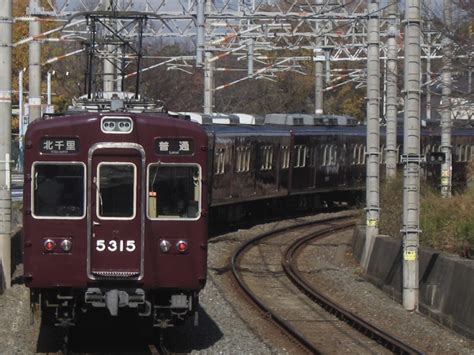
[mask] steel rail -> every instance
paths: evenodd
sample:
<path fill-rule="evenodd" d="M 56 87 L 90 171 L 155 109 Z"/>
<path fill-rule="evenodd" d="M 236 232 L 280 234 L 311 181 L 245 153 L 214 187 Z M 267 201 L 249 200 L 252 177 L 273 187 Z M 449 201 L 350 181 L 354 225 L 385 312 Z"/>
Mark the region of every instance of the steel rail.
<path fill-rule="evenodd" d="M 273 230 L 259 235 L 242 244 L 234 253 L 231 260 L 231 267 L 234 278 L 244 292 L 259 309 L 263 311 L 266 317 L 267 317 L 275 323 L 288 334 L 294 338 L 298 343 L 312 353 L 316 354 L 320 354 L 320 351 L 303 335 L 282 318 L 277 315 L 268 307 L 262 302 L 258 298 L 250 289 L 246 284 L 240 274 L 238 264 L 241 256 L 246 251 L 248 247 L 255 244 L 263 239 L 285 232 L 314 225 L 326 223 L 343 219 L 351 218 L 354 216 L 340 216 L 314 221 L 301 223 Z"/>
<path fill-rule="evenodd" d="M 347 230 L 355 225 L 354 220 L 352 222 L 329 227 L 306 236 L 299 239 L 290 245 L 284 253 L 285 257 L 282 261 L 282 266 L 290 280 L 305 294 L 312 300 L 330 313 L 334 315 L 339 319 L 345 322 L 363 334 L 375 340 L 390 351 L 399 354 L 423 354 L 421 352 L 368 322 L 344 308 L 340 305 L 311 286 L 308 283 L 296 267 L 296 258 L 301 251 L 303 246 L 306 246 L 308 242 L 324 238 L 332 234 L 337 231 Z"/>

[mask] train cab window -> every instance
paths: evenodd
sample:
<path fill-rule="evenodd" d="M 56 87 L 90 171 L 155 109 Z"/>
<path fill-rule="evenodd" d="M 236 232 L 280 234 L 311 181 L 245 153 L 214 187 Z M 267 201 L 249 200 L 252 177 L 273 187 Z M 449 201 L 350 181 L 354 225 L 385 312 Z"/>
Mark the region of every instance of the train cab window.
<path fill-rule="evenodd" d="M 33 216 L 36 218 L 56 218 L 77 219 L 85 217 L 85 167 L 83 163 L 34 163 L 32 174 L 34 178 L 32 181 L 32 198 Z"/>
<path fill-rule="evenodd" d="M 148 217 L 152 219 L 197 219 L 200 215 L 201 187 L 201 174 L 199 166 L 195 165 L 177 164 L 161 164 L 150 164 L 148 171 Z"/>
<path fill-rule="evenodd" d="M 98 174 L 96 190 L 97 198 L 97 214 L 100 219 L 133 219 L 135 216 L 136 206 L 136 181 L 137 177 L 135 165 L 130 163 L 117 163 L 100 163 L 98 166 Z"/>
<path fill-rule="evenodd" d="M 290 153 L 289 146 L 283 145 L 285 146 L 281 146 L 281 163 L 280 165 L 281 169 L 288 169 L 289 167 L 290 157 Z"/>

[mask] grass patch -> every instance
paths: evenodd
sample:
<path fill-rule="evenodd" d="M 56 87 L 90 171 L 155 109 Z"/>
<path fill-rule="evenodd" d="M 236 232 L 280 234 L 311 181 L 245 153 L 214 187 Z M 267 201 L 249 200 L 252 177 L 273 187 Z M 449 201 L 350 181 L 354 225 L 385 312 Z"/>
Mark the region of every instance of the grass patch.
<path fill-rule="evenodd" d="M 438 191 L 433 190 L 429 185 L 422 183 L 420 201 L 421 206 L 420 215 L 420 227 L 422 231 L 420 238 L 421 245 L 430 247 L 469 258 L 474 257 L 474 188 L 469 188 L 462 194 L 457 194 L 450 198 L 442 198 Z M 384 183 L 381 187 L 381 198 L 380 233 L 402 238 L 401 231 L 403 224 L 403 177 L 398 177 L 394 180 Z"/>

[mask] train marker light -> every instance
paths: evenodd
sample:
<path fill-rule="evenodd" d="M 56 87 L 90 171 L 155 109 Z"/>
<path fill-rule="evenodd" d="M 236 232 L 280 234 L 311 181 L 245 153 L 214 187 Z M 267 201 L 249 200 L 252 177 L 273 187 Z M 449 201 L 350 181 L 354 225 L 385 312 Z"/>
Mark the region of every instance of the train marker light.
<path fill-rule="evenodd" d="M 64 252 L 69 252 L 72 248 L 72 242 L 73 241 L 66 239 L 61 242 L 61 247 Z"/>
<path fill-rule="evenodd" d="M 188 243 L 186 241 L 180 240 L 176 245 L 177 250 L 181 253 L 183 253 L 187 251 L 188 247 Z"/>
<path fill-rule="evenodd" d="M 162 252 L 167 253 L 171 248 L 171 244 L 170 242 L 166 240 L 162 240 L 160 243 L 160 247 L 162 251 Z"/>
<path fill-rule="evenodd" d="M 44 242 L 44 247 L 47 252 L 52 252 L 55 248 L 56 244 L 53 240 L 49 239 Z"/>

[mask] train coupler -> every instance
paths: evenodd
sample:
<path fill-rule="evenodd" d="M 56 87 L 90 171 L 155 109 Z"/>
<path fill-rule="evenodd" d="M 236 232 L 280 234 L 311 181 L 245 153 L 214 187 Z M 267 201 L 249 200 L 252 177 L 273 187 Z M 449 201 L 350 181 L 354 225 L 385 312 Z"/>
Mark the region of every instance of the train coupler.
<path fill-rule="evenodd" d="M 119 308 L 127 307 L 132 308 L 143 308 L 146 310 L 141 312 L 141 314 L 149 313 L 150 315 L 151 310 L 147 312 L 146 309 L 151 308 L 147 305 L 145 291 L 141 289 L 119 290 L 115 289 L 105 290 L 98 288 L 89 288 L 85 294 L 85 303 L 90 304 L 94 307 L 100 308 L 107 307 L 111 316 L 117 316 Z"/>

